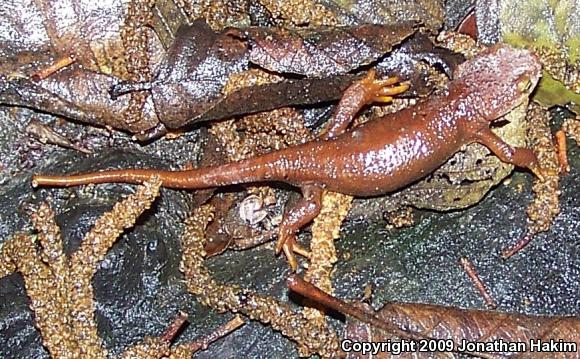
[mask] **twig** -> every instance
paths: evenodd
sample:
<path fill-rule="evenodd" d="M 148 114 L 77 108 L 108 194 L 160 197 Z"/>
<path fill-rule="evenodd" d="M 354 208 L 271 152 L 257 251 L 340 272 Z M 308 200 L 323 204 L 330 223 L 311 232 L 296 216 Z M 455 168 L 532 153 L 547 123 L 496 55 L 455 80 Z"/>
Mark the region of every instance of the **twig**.
<path fill-rule="evenodd" d="M 517 253 L 529 244 L 532 240 L 534 236 L 533 233 L 527 233 L 525 236 L 513 245 L 512 246 L 502 250 L 502 258 L 505 260 L 509 259 L 509 258 Z"/>
<path fill-rule="evenodd" d="M 49 66 L 40 70 L 31 76 L 34 81 L 40 81 L 50 76 L 60 70 L 70 65 L 76 61 L 75 56 L 70 55 L 56 61 L 56 62 Z"/>
<path fill-rule="evenodd" d="M 567 150 L 567 144 L 566 133 L 562 130 L 558 130 L 555 135 L 556 146 L 557 148 L 558 161 L 560 165 L 560 174 L 566 174 L 570 172 L 570 166 L 568 161 Z"/>
<path fill-rule="evenodd" d="M 188 316 L 185 312 L 180 312 L 179 314 L 169 326 L 164 333 L 161 338 L 163 341 L 170 342 L 174 339 L 177 334 L 187 320 Z"/>
<path fill-rule="evenodd" d="M 291 274 L 287 279 L 287 286 L 293 291 L 311 300 L 322 304 L 327 307 L 355 318 L 360 321 L 394 334 L 401 338 L 407 338 L 415 340 L 426 339 L 422 334 L 405 331 L 396 326 L 392 325 L 381 320 L 374 315 L 358 308 L 346 302 L 328 294 L 309 283 L 296 274 Z"/>
<path fill-rule="evenodd" d="M 488 306 L 491 308 L 496 308 L 497 304 L 487 289 L 485 285 L 478 275 L 472 263 L 466 258 L 462 257 L 459 262 L 465 272 L 473 283 L 475 287 L 479 292 Z"/>
<path fill-rule="evenodd" d="M 234 318 L 228 322 L 220 326 L 209 335 L 203 336 L 197 339 L 189 345 L 190 349 L 194 353 L 200 350 L 206 350 L 210 344 L 234 331 L 240 327 L 245 323 L 241 316 L 238 315 Z"/>

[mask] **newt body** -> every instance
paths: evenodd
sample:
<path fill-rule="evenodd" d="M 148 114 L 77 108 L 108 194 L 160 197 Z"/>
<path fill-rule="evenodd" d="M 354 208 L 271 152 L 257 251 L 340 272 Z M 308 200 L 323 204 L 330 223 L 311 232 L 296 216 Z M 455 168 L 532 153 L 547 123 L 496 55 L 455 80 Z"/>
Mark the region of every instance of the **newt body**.
<path fill-rule="evenodd" d="M 144 169 L 106 171 L 70 176 L 33 176 L 33 185 L 64 186 L 112 182 L 140 183 L 154 175 L 159 175 L 165 188 L 200 189 L 243 183 L 278 181 L 289 183 L 301 188 L 305 198 L 286 214 L 281 225 L 278 249 L 283 249 L 295 267 L 292 252 L 295 232 L 318 214 L 322 189 L 358 196 L 375 196 L 399 189 L 427 175 L 440 166 L 463 146 L 475 142 L 484 144 L 503 161 L 527 168 L 540 175 L 540 170 L 536 157 L 529 149 L 511 147 L 490 131 L 490 122 L 505 114 L 523 102 L 535 86 L 541 74 L 541 67 L 536 57 L 528 51 L 501 45 L 491 48 L 459 67 L 443 94 L 393 114 L 367 122 L 351 131 L 345 131 L 351 120 L 364 105 L 398 92 L 388 87 L 393 81 L 378 81 L 368 78 L 352 85 L 346 92 L 338 107 L 333 119 L 320 139 L 239 162 L 184 171 L 164 171 Z"/>

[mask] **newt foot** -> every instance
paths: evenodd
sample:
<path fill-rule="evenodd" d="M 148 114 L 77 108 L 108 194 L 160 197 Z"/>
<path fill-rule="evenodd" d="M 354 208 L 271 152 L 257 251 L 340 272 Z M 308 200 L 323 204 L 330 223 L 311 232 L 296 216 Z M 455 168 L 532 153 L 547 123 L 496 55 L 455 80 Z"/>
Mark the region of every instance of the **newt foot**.
<path fill-rule="evenodd" d="M 529 168 L 532 173 L 542 182 L 545 182 L 547 179 L 547 177 L 556 176 L 559 174 L 559 171 L 553 169 L 536 166 L 530 166 Z"/>
<path fill-rule="evenodd" d="M 403 82 L 399 83 L 399 78 L 395 76 L 380 80 L 376 80 L 376 71 L 373 69 L 368 72 L 367 76 L 359 82 L 365 90 L 364 97 L 366 103 L 380 102 L 385 103 L 393 101 L 393 96 L 403 93 L 408 90 L 410 86 L 409 82 Z"/>
<path fill-rule="evenodd" d="M 296 238 L 294 235 L 279 239 L 276 245 L 276 252 L 278 255 L 282 250 L 287 258 L 289 264 L 293 271 L 296 271 L 298 267 L 298 262 L 296 258 L 295 253 L 300 255 L 306 258 L 310 258 L 310 252 L 303 247 L 297 243 Z"/>

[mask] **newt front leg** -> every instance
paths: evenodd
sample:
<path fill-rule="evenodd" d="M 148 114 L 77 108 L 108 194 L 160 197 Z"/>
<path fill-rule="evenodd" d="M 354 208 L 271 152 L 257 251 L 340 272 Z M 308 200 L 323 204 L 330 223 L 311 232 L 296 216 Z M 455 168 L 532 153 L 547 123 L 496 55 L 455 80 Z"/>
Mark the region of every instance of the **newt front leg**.
<path fill-rule="evenodd" d="M 546 175 L 556 175 L 557 173 L 550 169 L 542 168 L 539 163 L 537 157 L 530 148 L 512 147 L 495 134 L 488 128 L 485 128 L 478 133 L 476 141 L 484 145 L 503 162 L 511 164 L 518 167 L 527 168 L 542 181 L 544 181 Z"/>
<path fill-rule="evenodd" d="M 399 83 L 398 77 L 390 77 L 381 81 L 376 79 L 376 71 L 373 69 L 368 72 L 366 77 L 354 83 L 346 89 L 331 120 L 319 135 L 319 139 L 328 140 L 338 136 L 345 132 L 347 128 L 352 122 L 356 114 L 367 104 L 378 102 L 387 103 L 392 101 L 393 97 L 406 91 L 409 87 L 409 83 Z"/>

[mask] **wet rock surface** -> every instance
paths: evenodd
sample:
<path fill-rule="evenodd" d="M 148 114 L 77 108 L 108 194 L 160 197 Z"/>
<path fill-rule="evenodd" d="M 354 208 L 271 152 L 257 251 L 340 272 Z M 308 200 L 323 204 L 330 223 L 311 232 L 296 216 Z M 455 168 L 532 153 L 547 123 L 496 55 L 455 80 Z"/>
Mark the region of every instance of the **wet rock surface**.
<path fill-rule="evenodd" d="M 549 231 L 538 235 L 526 249 L 505 262 L 501 257 L 501 250 L 511 245 L 525 234 L 526 226 L 525 206 L 530 199 L 530 175 L 516 173 L 508 185 L 501 185 L 493 191 L 480 203 L 466 210 L 449 213 L 422 212 L 417 216 L 416 225 L 407 229 L 388 230 L 379 224 L 368 227 L 354 224 L 347 229 L 343 238 L 337 245 L 340 253 L 349 252 L 350 259 L 339 262 L 335 279 L 337 283 L 337 295 L 345 297 L 360 297 L 365 284 L 371 283 L 374 289 L 373 303 L 379 308 L 382 302 L 394 301 L 431 303 L 485 309 L 483 301 L 471 284 L 458 263 L 462 256 L 470 259 L 498 303 L 498 310 L 530 314 L 555 315 L 580 315 L 577 295 L 580 272 L 578 232 L 580 215 L 579 200 L 575 194 L 578 189 L 577 169 L 562 181 L 562 211 Z M 573 153 L 574 162 L 579 163 L 577 148 Z"/>

